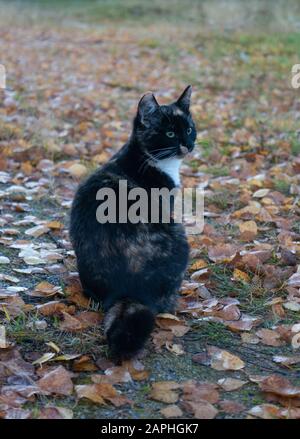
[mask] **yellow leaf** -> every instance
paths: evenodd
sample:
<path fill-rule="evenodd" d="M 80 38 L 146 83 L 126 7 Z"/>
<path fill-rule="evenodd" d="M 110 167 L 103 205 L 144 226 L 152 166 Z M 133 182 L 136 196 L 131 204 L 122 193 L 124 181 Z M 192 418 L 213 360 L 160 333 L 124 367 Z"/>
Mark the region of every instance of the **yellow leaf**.
<path fill-rule="evenodd" d="M 40 365 L 49 361 L 55 356 L 55 353 L 51 352 L 52 353 L 45 353 L 43 356 L 36 360 L 32 363 L 33 365 L 38 364 Z"/>
<path fill-rule="evenodd" d="M 236 268 L 235 267 L 233 274 L 233 278 L 236 280 L 247 283 L 250 281 L 250 278 L 247 273 L 243 272 L 243 271 Z"/>
<path fill-rule="evenodd" d="M 53 342 L 47 342 L 46 345 L 50 347 L 57 353 L 61 352 L 60 351 L 60 348 Z"/>

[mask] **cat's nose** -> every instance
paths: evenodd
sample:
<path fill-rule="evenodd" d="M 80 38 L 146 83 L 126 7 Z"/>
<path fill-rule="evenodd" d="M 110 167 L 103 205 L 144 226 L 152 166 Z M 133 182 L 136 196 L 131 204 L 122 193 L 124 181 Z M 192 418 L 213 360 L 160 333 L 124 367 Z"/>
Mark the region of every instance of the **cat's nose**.
<path fill-rule="evenodd" d="M 180 145 L 180 151 L 182 155 L 186 155 L 189 151 L 187 147 L 182 145 Z"/>

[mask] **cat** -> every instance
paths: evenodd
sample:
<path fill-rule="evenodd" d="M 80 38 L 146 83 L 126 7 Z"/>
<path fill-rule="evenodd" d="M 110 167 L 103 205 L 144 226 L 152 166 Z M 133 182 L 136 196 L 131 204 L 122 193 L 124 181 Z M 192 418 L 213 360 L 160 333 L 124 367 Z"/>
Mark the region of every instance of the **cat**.
<path fill-rule="evenodd" d="M 173 312 L 178 292 L 188 263 L 189 249 L 184 227 L 181 223 L 171 221 L 165 224 L 161 221 L 154 223 L 141 221 L 136 224 L 130 223 L 98 223 L 96 213 L 100 203 L 96 198 L 98 190 L 105 187 L 111 188 L 117 193 L 120 180 L 126 180 L 129 189 L 139 187 L 150 193 L 151 188 L 165 188 L 172 190 L 180 185 L 179 169 L 183 157 L 193 150 L 196 137 L 196 128 L 190 112 L 191 86 L 187 86 L 177 101 L 168 105 L 159 105 L 153 93 L 147 93 L 140 99 L 129 140 L 109 161 L 91 175 L 79 187 L 72 203 L 70 226 L 70 236 L 77 259 L 78 270 L 83 289 L 86 295 L 101 303 L 105 313 L 104 328 L 111 358 L 117 363 L 134 357 L 143 347 L 154 327 L 156 314 L 164 312 Z"/>

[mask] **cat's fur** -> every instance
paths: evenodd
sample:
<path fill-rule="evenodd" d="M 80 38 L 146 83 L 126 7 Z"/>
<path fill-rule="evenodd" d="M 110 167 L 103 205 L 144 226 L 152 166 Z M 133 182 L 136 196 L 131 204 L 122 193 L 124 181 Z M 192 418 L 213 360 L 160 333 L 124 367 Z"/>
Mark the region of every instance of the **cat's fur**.
<path fill-rule="evenodd" d="M 150 194 L 151 188 L 166 188 L 171 189 L 179 185 L 179 166 L 184 154 L 193 149 L 196 136 L 196 129 L 189 110 L 191 91 L 190 85 L 174 104 L 159 106 L 153 94 L 148 93 L 140 100 L 130 139 L 107 163 L 89 177 L 78 189 L 72 206 L 71 217 L 70 235 L 77 258 L 78 269 L 83 288 L 86 294 L 101 303 L 106 312 L 105 329 L 111 355 L 117 362 L 134 356 L 143 346 L 154 326 L 155 314 L 163 312 L 173 312 L 176 294 L 182 281 L 188 260 L 188 244 L 182 224 L 174 223 L 115 223 L 100 224 L 96 218 L 96 211 L 100 201 L 96 201 L 96 192 L 103 187 L 113 188 L 118 195 L 118 180 L 127 180 L 128 188 L 139 187 L 144 188 Z M 166 133 L 172 131 L 176 135 L 170 139 Z"/>

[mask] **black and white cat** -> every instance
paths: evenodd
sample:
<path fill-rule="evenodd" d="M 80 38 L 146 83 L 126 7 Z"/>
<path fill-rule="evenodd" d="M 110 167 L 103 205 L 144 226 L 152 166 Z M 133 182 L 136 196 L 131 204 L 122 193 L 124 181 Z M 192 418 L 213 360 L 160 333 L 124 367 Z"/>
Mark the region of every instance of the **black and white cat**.
<path fill-rule="evenodd" d="M 97 221 L 96 212 L 101 202 L 95 198 L 98 190 L 105 187 L 113 188 L 118 197 L 118 185 L 120 180 L 127 180 L 128 189 L 139 187 L 150 193 L 151 188 L 167 188 L 171 190 L 180 184 L 179 168 L 183 157 L 195 147 L 196 131 L 190 111 L 191 86 L 188 86 L 177 101 L 169 105 L 159 105 L 152 93 L 147 93 L 141 98 L 133 124 L 132 133 L 128 141 L 107 163 L 94 173 L 79 187 L 74 200 L 71 213 L 70 235 L 77 258 L 78 269 L 82 285 L 86 294 L 101 303 L 106 314 L 105 321 L 105 329 L 111 356 L 118 362 L 132 357 L 141 349 L 154 327 L 155 315 L 162 312 L 173 312 L 176 294 L 180 286 L 187 266 L 189 250 L 184 228 L 180 223 L 171 222 L 146 223 L 141 221 L 136 224 L 130 223 L 108 223 L 102 224 Z"/>

